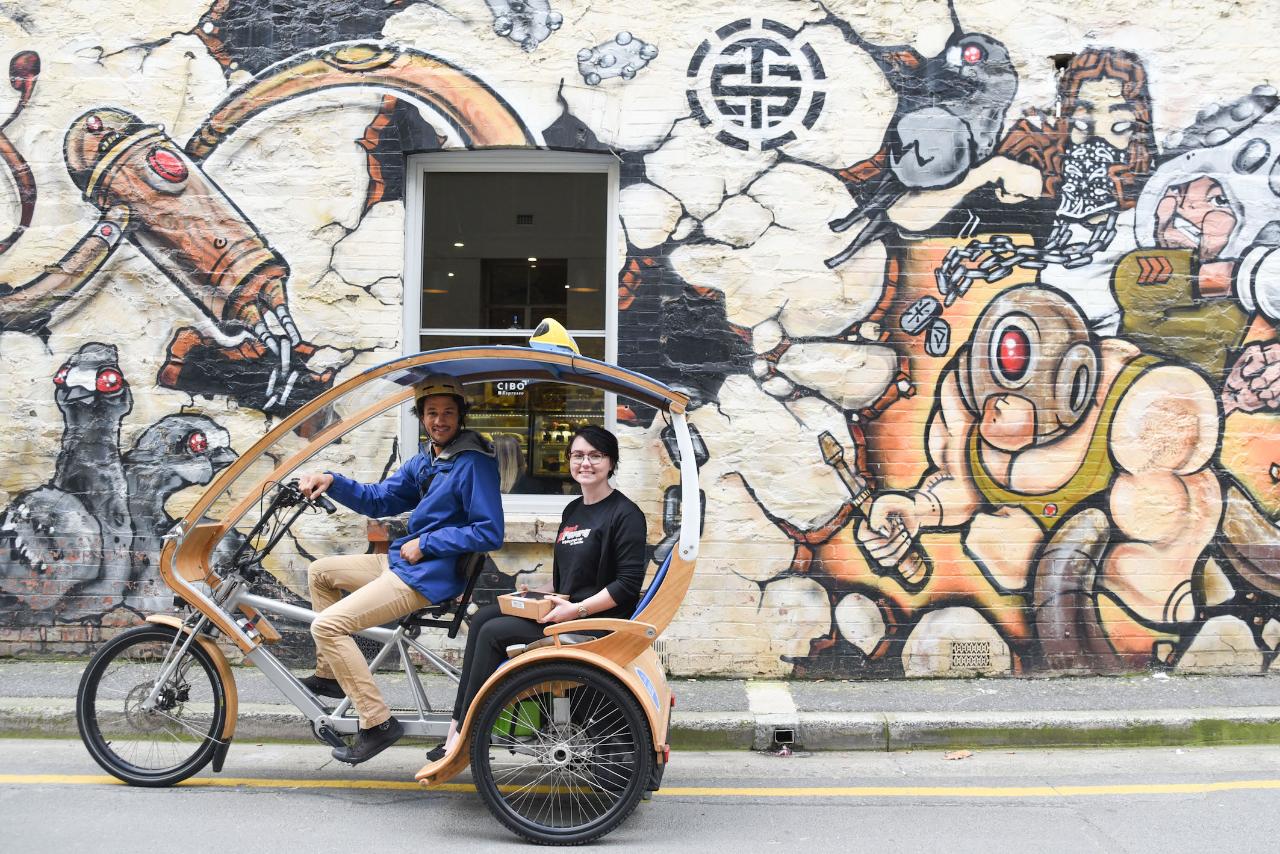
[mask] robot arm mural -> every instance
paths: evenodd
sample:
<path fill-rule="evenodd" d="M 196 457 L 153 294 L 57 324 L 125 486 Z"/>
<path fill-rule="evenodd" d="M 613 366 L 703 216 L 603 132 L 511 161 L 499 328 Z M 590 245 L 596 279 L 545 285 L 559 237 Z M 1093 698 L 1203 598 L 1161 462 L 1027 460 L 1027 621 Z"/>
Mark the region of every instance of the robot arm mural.
<path fill-rule="evenodd" d="M 288 265 L 213 181 L 156 126 L 144 124 L 137 116 L 113 108 L 87 111 L 74 121 L 66 137 L 65 154 L 68 170 L 88 201 L 103 210 L 121 205 L 133 213 L 134 222 L 128 236 L 141 252 L 168 276 L 229 338 L 248 331 L 280 360 L 270 376 L 264 410 L 287 403 L 299 374 L 293 365 L 292 351 L 302 340 L 288 308 L 285 286 L 289 273 Z"/>
<path fill-rule="evenodd" d="M 102 220 L 49 272 L 0 296 L 0 317 L 6 330 L 38 331 L 90 281 L 125 235 L 218 328 L 225 340 L 194 343 L 180 333 L 170 348 L 170 362 L 160 380 L 190 391 L 210 392 L 203 363 L 219 360 L 226 385 L 252 378 L 254 388 L 237 390 L 249 403 L 273 415 L 286 412 L 332 383 L 334 372 L 313 373 L 302 364 L 314 349 L 303 339 L 288 305 L 289 264 L 203 168 L 201 163 L 243 122 L 283 101 L 330 89 L 356 87 L 390 91 L 430 107 L 445 118 L 469 147 L 537 144 L 513 110 L 484 84 L 454 66 L 419 51 L 352 42 L 302 54 L 270 68 L 223 100 L 183 150 L 158 127 L 127 111 L 106 107 L 88 110 L 72 123 L 63 145 L 67 168 L 86 200 L 104 212 Z"/>

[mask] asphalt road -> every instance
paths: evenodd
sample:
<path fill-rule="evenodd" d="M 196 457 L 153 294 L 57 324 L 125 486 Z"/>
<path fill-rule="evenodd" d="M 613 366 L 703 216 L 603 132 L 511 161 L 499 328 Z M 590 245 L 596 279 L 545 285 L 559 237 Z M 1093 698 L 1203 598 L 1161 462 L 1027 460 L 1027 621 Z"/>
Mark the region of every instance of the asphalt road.
<path fill-rule="evenodd" d="M 1280 746 L 1185 749 L 980 751 L 954 760 L 939 752 L 803 754 L 786 758 L 746 752 L 676 753 L 661 790 L 599 846 L 615 849 L 758 851 L 1101 852 L 1275 852 L 1280 836 Z M 427 792 L 407 784 L 423 757 L 419 748 L 397 747 L 355 770 L 330 761 L 323 746 L 236 743 L 222 775 L 204 774 L 174 789 L 138 789 L 108 782 L 77 740 L 0 740 L 0 816 L 4 817 L 6 851 L 394 851 L 463 845 L 465 850 L 506 850 L 521 844 L 489 815 L 478 795 L 463 786 L 449 792 Z"/>

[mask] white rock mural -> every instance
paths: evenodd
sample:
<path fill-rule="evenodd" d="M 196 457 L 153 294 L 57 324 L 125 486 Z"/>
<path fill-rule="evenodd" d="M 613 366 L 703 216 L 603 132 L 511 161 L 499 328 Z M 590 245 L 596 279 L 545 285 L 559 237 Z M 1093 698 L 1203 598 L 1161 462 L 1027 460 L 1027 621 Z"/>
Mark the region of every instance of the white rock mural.
<path fill-rule="evenodd" d="M 669 637 L 670 668 L 681 673 L 882 677 L 1165 669 L 1260 673 L 1280 658 L 1280 142 L 1279 49 L 1255 23 L 1275 16 L 1267 0 L 1212 1 L 1174 18 L 1107 4 L 972 2 L 653 2 L 636 7 L 579 0 L 398 0 L 388 3 L 143 2 L 86 15 L 67 1 L 29 5 L 0 21 L 10 84 L 0 102 L 0 362 L 8 379 L 0 410 L 0 651 L 74 650 L 129 622 L 154 598 L 156 538 L 217 471 L 303 401 L 407 349 L 405 239 L 424 203 L 406 196 L 408 156 L 482 149 L 606 153 L 616 165 L 611 331 L 620 362 L 689 393 L 707 523 L 699 573 Z M 662 420 L 642 408 L 623 412 L 624 488 L 646 510 L 655 558 L 669 550 L 678 507 Z M 307 523 L 267 573 L 298 597 L 309 558 L 368 543 L 362 519 Z M 487 571 L 490 593 L 543 571 L 552 515 L 515 520 L 516 538 Z M 392 416 L 325 461 L 374 480 L 404 455 Z M 141 462 L 176 473 L 162 496 L 141 487 Z"/>

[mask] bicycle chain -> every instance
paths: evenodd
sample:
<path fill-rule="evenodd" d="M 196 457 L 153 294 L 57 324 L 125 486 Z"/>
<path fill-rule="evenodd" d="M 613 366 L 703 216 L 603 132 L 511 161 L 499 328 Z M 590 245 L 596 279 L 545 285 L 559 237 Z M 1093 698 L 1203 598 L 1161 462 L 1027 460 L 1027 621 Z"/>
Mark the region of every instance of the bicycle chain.
<path fill-rule="evenodd" d="M 1094 225 L 1087 241 L 1068 243 L 1071 223 L 1064 219 L 1057 218 L 1043 247 L 1015 245 L 1009 235 L 995 235 L 988 241 L 971 240 L 965 247 L 952 247 L 934 272 L 938 290 L 947 306 L 966 293 L 973 281 L 980 279 L 989 283 L 1000 281 L 1018 268 L 1038 270 L 1057 264 L 1069 270 L 1089 264 L 1095 254 L 1107 248 L 1116 235 L 1117 212 L 1111 211 L 1106 219 Z"/>

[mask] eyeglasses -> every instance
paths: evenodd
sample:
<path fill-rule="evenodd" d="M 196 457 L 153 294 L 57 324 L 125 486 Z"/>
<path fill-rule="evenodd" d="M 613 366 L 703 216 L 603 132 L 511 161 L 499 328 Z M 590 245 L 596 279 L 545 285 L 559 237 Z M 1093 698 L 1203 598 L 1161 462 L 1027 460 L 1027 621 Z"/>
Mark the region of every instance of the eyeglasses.
<path fill-rule="evenodd" d="M 590 452 L 588 453 L 576 452 L 569 454 L 569 459 L 572 464 L 579 465 L 585 462 L 589 462 L 593 465 L 598 465 L 606 459 L 606 455 L 598 452 Z"/>

